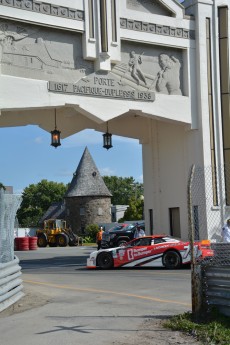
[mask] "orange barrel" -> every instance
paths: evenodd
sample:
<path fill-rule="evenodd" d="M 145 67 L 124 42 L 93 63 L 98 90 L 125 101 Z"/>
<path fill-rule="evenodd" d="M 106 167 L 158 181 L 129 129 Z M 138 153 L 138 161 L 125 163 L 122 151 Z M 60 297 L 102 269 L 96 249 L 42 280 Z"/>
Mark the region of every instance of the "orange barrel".
<path fill-rule="evenodd" d="M 37 237 L 29 237 L 29 250 L 37 250 L 38 246 L 37 248 Z"/>
<path fill-rule="evenodd" d="M 16 237 L 14 240 L 14 250 L 18 250 L 19 244 L 18 246 L 19 241 L 19 237 Z"/>
<path fill-rule="evenodd" d="M 18 240 L 18 250 L 21 251 L 25 251 L 29 250 L 29 237 L 19 237 Z"/>

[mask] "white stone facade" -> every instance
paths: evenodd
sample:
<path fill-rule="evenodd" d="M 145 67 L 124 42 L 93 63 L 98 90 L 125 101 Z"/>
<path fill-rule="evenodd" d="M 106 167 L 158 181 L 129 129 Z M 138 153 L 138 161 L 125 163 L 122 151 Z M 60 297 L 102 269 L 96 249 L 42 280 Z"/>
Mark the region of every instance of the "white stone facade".
<path fill-rule="evenodd" d="M 194 164 L 204 167 L 213 165 L 211 153 L 215 152 L 215 162 L 217 166 L 224 163 L 222 131 L 222 114 L 220 77 L 219 30 L 218 14 L 219 8 L 228 8 L 224 13 L 228 25 L 222 29 L 228 33 L 227 39 L 228 44 L 230 35 L 230 9 L 229 0 L 186 0 L 182 5 L 175 0 L 142 1 L 136 0 L 48 0 L 44 3 L 36 0 L 0 0 L 0 104 L 1 108 L 0 127 L 36 124 L 48 132 L 52 131 L 55 107 L 57 111 L 58 126 L 63 139 L 86 128 L 91 128 L 105 133 L 108 124 L 110 133 L 138 139 L 143 146 L 143 168 L 146 232 L 164 233 L 171 233 L 186 239 L 188 235 L 187 184 L 190 167 Z M 217 226 L 225 217 L 228 209 L 206 203 L 204 211 L 207 220 L 206 229 L 200 237 L 215 238 L 215 233 L 219 231 Z M 227 56 L 222 62 L 229 78 L 230 54 L 226 53 L 227 42 L 221 52 Z M 209 224 L 208 215 L 213 212 L 218 213 L 216 224 Z M 210 131 L 210 113 L 212 113 L 214 134 Z M 173 229 L 172 216 L 177 223 Z M 207 32 L 208 21 L 211 26 Z M 210 51 L 206 48 L 210 42 Z M 220 186 L 217 193 L 223 190 Z M 210 98 L 212 107 L 210 112 Z"/>

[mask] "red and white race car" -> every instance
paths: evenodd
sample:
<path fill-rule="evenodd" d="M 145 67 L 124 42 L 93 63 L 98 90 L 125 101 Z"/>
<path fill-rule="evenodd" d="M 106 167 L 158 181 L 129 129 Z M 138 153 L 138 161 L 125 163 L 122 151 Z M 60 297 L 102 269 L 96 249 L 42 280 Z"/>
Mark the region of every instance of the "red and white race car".
<path fill-rule="evenodd" d="M 191 263 L 191 258 L 190 243 L 165 235 L 153 235 L 139 238 L 133 240 L 122 247 L 104 249 L 92 252 L 87 260 L 87 268 L 94 268 L 98 267 L 103 269 L 107 269 L 119 267 L 165 267 L 169 269 L 175 269 L 180 268 L 182 265 Z M 210 246 L 210 241 L 205 240 L 194 243 L 195 253 L 195 257 L 200 260 L 213 256 L 213 251 Z"/>

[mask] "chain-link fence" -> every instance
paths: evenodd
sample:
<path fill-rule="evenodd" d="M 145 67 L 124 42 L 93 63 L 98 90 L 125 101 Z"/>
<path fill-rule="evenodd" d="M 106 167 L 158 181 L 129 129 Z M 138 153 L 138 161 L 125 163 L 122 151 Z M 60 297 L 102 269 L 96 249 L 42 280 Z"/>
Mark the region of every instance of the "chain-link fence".
<path fill-rule="evenodd" d="M 2 189 L 0 189 L 0 263 L 6 263 L 14 260 L 14 226 L 16 213 L 19 206 L 21 202 L 21 197 L 17 195 L 13 194 L 8 194 Z"/>
<path fill-rule="evenodd" d="M 4 189 L 0 189 L 0 312 L 8 307 L 17 301 L 25 295 L 22 291 L 23 287 L 21 277 L 21 268 L 19 265 L 19 260 L 14 254 L 14 228 L 16 212 L 19 206 L 21 201 L 21 197 L 17 195 L 11 194 L 7 194 Z"/>
<path fill-rule="evenodd" d="M 225 313 L 230 314 L 230 307 L 226 309 L 226 305 L 230 306 L 229 282 L 230 274 L 230 245 L 223 236 L 222 228 L 225 226 L 227 221 L 230 217 L 230 167 L 218 167 L 214 169 L 210 167 L 203 168 L 193 165 L 191 168 L 188 181 L 188 206 L 189 234 L 191 247 L 192 275 L 192 304 L 193 312 L 199 319 L 204 311 L 208 312 L 211 306 L 215 305 L 221 310 L 225 307 Z M 210 246 L 213 255 L 201 261 L 196 259 L 196 241 L 202 241 L 207 239 L 210 240 Z"/>

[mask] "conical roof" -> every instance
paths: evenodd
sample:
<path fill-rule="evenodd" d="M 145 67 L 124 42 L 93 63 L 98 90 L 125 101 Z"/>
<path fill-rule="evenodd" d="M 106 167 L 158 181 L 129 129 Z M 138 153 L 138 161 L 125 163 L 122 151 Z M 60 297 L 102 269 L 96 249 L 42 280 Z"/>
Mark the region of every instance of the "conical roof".
<path fill-rule="evenodd" d="M 86 147 L 83 154 L 76 171 L 74 175 L 68 190 L 65 197 L 77 197 L 82 196 L 80 197 L 89 196 L 106 196 L 111 197 L 112 195 L 105 184 L 93 160 L 87 147 Z"/>

